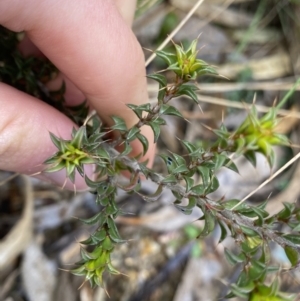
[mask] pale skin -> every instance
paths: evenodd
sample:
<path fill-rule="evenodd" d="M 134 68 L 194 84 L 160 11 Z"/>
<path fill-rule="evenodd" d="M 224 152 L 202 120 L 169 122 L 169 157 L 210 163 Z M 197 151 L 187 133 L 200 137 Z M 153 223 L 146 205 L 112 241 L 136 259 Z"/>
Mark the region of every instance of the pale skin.
<path fill-rule="evenodd" d="M 111 123 L 110 115 L 118 115 L 124 118 L 129 127 L 138 121 L 136 117 L 125 105 L 126 103 L 141 104 L 147 102 L 147 94 L 144 61 L 144 57 L 140 46 L 130 28 L 133 19 L 135 4 L 135 0 L 28 0 L 0 0 L 0 24 L 13 31 L 25 31 L 26 37 L 22 51 L 27 54 L 40 51 L 50 59 L 58 68 L 61 72 L 57 79 L 48 85 L 49 89 L 59 87 L 63 78 L 67 85 L 66 99 L 69 104 L 76 104 L 86 98 L 90 104 L 107 123 Z M 42 163 L 56 151 L 49 137 L 49 131 L 62 138 L 69 139 L 73 124 L 69 119 L 59 112 L 38 100 L 0 82 L 0 169 L 29 174 L 40 172 L 44 168 Z M 149 127 L 142 127 L 142 133 L 149 139 L 150 147 L 146 157 L 152 162 L 155 150 L 152 131 Z M 49 174 L 41 173 L 40 177 L 45 178 L 62 185 L 65 179 L 65 172 L 56 174 Z M 133 142 L 134 154 L 142 152 L 142 147 L 139 142 Z M 85 183 L 77 177 L 76 189 L 85 189 Z"/>

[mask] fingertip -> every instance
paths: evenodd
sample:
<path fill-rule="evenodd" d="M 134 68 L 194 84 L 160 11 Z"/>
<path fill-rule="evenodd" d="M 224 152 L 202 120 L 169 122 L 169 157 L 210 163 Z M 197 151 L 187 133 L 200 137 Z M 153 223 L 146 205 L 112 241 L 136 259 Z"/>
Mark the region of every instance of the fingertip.
<path fill-rule="evenodd" d="M 50 137 L 49 132 L 55 133 L 53 134 L 64 139 L 70 139 L 73 126 L 73 122 L 60 112 L 33 97 L 4 84 L 0 83 L 0 169 L 31 175 L 43 171 L 45 167 L 43 164 L 45 160 L 54 154 L 57 150 Z M 64 180 L 58 177 L 59 181 L 63 184 Z"/>

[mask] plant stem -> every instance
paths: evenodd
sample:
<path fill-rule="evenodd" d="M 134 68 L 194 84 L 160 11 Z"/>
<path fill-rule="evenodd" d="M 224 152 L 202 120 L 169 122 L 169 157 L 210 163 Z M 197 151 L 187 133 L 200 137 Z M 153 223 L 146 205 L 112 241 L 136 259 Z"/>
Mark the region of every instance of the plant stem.
<path fill-rule="evenodd" d="M 276 107 L 278 109 L 282 108 L 283 106 L 287 101 L 293 94 L 296 90 L 297 88 L 300 84 L 300 77 L 293 86 L 286 94 L 282 100 L 280 101 Z"/>

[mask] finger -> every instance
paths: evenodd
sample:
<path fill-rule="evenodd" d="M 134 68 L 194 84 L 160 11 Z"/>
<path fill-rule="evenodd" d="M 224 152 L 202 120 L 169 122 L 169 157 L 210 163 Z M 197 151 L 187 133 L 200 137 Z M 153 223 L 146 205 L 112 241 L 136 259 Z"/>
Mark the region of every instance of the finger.
<path fill-rule="evenodd" d="M 59 90 L 64 82 L 65 85 L 65 100 L 68 105 L 77 105 L 81 103 L 86 99 L 84 95 L 63 73 L 58 73 L 56 77 L 52 80 L 46 84 L 47 88 L 51 91 Z M 136 0 L 128 0 L 124 2 L 123 0 L 114 0 L 119 11 L 122 17 L 127 24 L 131 27 L 134 17 L 136 4 Z M 42 56 L 42 53 L 30 39 L 25 33 L 23 38 L 19 44 L 18 48 L 24 56 L 31 56 L 29 55 L 38 56 Z"/>
<path fill-rule="evenodd" d="M 141 48 L 131 30 L 119 13 L 113 0 L 93 0 L 87 1 L 83 0 L 49 1 L 32 0 L 28 1 L 11 0 L 0 3 L 0 19 L 9 28 L 16 31 L 25 30 L 31 39 L 38 47 L 85 95 L 92 105 L 106 122 L 111 124 L 111 119 L 107 116 L 118 115 L 124 118 L 128 126 L 132 126 L 137 122 L 137 118 L 125 105 L 126 103 L 141 104 L 147 101 L 147 94 L 143 54 Z M 150 143 L 150 149 L 148 156 L 153 156 L 154 150 L 152 133 L 147 129 L 143 129 Z M 137 154 L 143 149 L 139 143 L 138 149 L 134 149 Z"/>
<path fill-rule="evenodd" d="M 120 13 L 125 22 L 130 26 L 131 26 L 134 19 L 136 4 L 136 0 L 125 0 L 127 1 L 121 0 L 114 0 L 116 5 L 117 6 Z"/>
<path fill-rule="evenodd" d="M 66 139 L 70 139 L 71 130 L 74 125 L 66 116 L 44 103 L 30 96 L 7 85 L 0 83 L 0 169 L 32 175 L 44 169 L 42 164 L 47 158 L 57 151 L 50 138 L 49 132 L 53 133 L 57 136 Z M 63 186 L 66 176 L 65 171 L 58 173 L 47 173 L 42 176 L 44 180 L 46 178 L 56 183 Z M 77 189 L 84 189 L 86 186 L 82 178 L 77 176 L 76 181 Z M 69 181 L 68 188 L 74 187 Z"/>
<path fill-rule="evenodd" d="M 56 91 L 60 89 L 64 82 L 65 86 L 65 92 L 64 96 L 66 104 L 71 106 L 75 106 L 81 104 L 85 100 L 85 96 L 62 72 L 58 72 L 54 79 L 51 80 L 44 85 L 50 90 L 48 91 Z M 30 39 L 25 33 L 23 39 L 19 42 L 18 48 L 23 56 L 28 56 L 43 57 L 43 54 Z"/>

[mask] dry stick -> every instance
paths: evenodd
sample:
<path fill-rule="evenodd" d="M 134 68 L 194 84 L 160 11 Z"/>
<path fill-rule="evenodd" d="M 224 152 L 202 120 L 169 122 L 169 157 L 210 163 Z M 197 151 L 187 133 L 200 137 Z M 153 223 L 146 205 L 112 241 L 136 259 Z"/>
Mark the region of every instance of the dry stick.
<path fill-rule="evenodd" d="M 157 49 L 158 50 L 160 50 L 164 48 L 168 43 L 171 40 L 190 18 L 201 4 L 205 1 L 203 0 L 199 0 L 189 12 L 186 16 L 180 23 L 165 40 Z M 233 0 L 226 0 L 223 2 L 224 6 L 223 5 L 224 10 L 235 1 Z M 146 68 L 150 63 L 156 56 L 155 51 L 148 59 L 145 64 Z M 216 14 L 215 14 L 204 23 L 201 27 L 205 26 L 208 23 L 212 20 L 213 20 L 215 16 L 216 16 L 221 13 L 219 12 Z"/>
<path fill-rule="evenodd" d="M 288 167 L 298 159 L 300 158 L 300 153 L 299 153 L 295 156 L 289 161 L 281 168 L 276 172 L 268 179 L 265 181 L 253 191 L 250 193 L 245 197 L 237 204 L 233 207 L 232 208 L 231 210 L 233 210 L 243 203 L 244 202 L 251 196 L 255 193 L 262 188 L 276 177 Z"/>
<path fill-rule="evenodd" d="M 285 90 L 289 90 L 294 86 L 294 82 L 279 82 L 269 81 L 267 82 L 259 82 L 231 83 L 217 83 L 209 84 L 201 83 L 197 83 L 198 88 L 203 92 L 225 92 L 241 90 L 245 90 L 249 91 L 256 90 L 265 90 L 274 91 L 281 90 L 281 91 Z M 148 84 L 148 92 L 157 92 L 157 86 L 159 85 L 153 84 Z M 300 87 L 297 87 L 295 90 L 300 91 Z"/>
<path fill-rule="evenodd" d="M 192 8 L 182 21 L 179 24 L 165 40 L 157 49 L 158 50 L 160 50 L 164 48 L 172 39 L 177 33 L 184 25 L 190 18 L 198 8 L 204 1 L 205 0 L 199 0 Z M 149 65 L 156 56 L 156 55 L 154 52 L 147 60 L 145 64 L 146 68 Z"/>
<path fill-rule="evenodd" d="M 203 102 L 230 107 L 241 109 L 246 109 L 251 107 L 251 105 L 234 101 L 208 96 L 198 94 L 198 100 Z M 287 116 L 292 117 L 299 118 L 300 120 L 300 112 L 294 112 L 289 110 L 279 109 L 278 112 L 279 115 Z M 255 105 L 255 106 L 259 112 L 268 112 L 271 108 L 267 106 L 259 105 Z"/>

